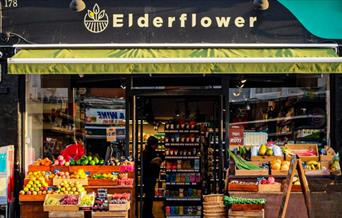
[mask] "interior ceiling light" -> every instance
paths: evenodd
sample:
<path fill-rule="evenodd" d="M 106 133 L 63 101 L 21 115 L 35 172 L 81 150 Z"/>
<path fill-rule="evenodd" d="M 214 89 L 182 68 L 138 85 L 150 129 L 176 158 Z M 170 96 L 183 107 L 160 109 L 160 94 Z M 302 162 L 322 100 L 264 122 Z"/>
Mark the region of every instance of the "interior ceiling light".
<path fill-rule="evenodd" d="M 269 7 L 269 1 L 267 0 L 253 0 L 253 5 L 254 5 L 256 9 L 261 10 L 267 10 Z"/>
<path fill-rule="evenodd" d="M 72 0 L 69 5 L 69 7 L 73 10 L 77 12 L 80 12 L 84 10 L 86 6 L 83 0 Z"/>

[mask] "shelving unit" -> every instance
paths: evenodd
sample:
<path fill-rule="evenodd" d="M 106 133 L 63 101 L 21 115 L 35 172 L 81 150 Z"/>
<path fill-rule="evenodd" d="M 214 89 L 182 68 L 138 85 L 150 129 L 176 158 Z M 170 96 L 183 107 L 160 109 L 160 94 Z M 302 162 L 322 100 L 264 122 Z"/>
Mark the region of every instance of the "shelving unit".
<path fill-rule="evenodd" d="M 167 126 L 171 127 L 182 128 L 182 125 L 166 125 L 165 134 L 165 146 L 166 150 L 165 155 L 166 188 L 165 193 L 165 210 L 166 217 L 172 218 L 201 217 L 200 214 L 195 215 L 187 214 L 178 214 L 169 215 L 167 212 L 167 208 L 181 207 L 193 207 L 195 208 L 200 207 L 202 199 L 202 189 L 201 158 L 201 154 L 202 150 L 201 145 L 201 134 L 199 125 L 183 125 L 183 129 L 173 129 L 167 128 Z M 190 130 L 190 126 L 192 126 Z"/>

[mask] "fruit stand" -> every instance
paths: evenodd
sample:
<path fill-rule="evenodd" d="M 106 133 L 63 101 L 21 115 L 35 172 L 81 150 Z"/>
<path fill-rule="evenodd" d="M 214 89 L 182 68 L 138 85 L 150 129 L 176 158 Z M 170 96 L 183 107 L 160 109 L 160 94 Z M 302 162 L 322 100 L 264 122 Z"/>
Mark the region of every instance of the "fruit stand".
<path fill-rule="evenodd" d="M 293 144 L 287 145 L 281 148 L 282 156 L 276 156 L 270 150 L 270 146 L 261 146 L 253 151 L 253 148 L 247 148 L 251 153 L 249 158 L 246 154 L 245 148 L 240 148 L 228 152 L 231 159 L 229 169 L 227 170 L 226 187 L 227 191 L 232 199 L 228 201 L 233 202 L 237 199 L 265 199 L 264 207 L 257 209 L 259 214 L 262 208 L 262 215 L 254 215 L 257 217 L 272 217 L 277 216 L 282 202 L 283 193 L 287 187 L 286 180 L 289 173 L 290 165 L 290 155 L 296 155 L 303 163 L 302 165 L 309 184 L 313 204 L 320 199 L 329 198 L 329 186 L 333 185 L 335 176 L 341 173 L 340 170 L 338 155 L 329 147 L 323 148 L 330 152 L 319 152 L 316 144 Z M 307 217 L 301 185 L 299 178 L 295 176 L 291 182 L 292 186 L 288 210 L 288 217 Z M 232 217 L 248 217 L 246 212 L 257 211 L 249 205 L 244 209 L 240 208 L 230 207 L 229 214 Z M 293 170 L 296 176 L 298 170 Z M 245 212 L 240 213 L 241 209 Z M 253 159 L 253 153 L 256 154 Z M 313 210 L 319 210 L 314 207 Z"/>
<path fill-rule="evenodd" d="M 21 218 L 38 217 L 105 217 L 108 215 L 119 217 L 134 217 L 134 201 L 135 197 L 134 178 L 134 166 L 132 162 L 128 161 L 121 162 L 119 166 L 105 165 L 94 165 L 88 161 L 87 165 L 78 165 L 77 161 L 73 165 L 63 163 L 63 165 L 52 165 L 52 161 L 47 161 L 46 158 L 43 162 L 39 161 L 30 166 L 27 174 L 24 180 L 24 186 L 19 197 L 21 214 Z"/>

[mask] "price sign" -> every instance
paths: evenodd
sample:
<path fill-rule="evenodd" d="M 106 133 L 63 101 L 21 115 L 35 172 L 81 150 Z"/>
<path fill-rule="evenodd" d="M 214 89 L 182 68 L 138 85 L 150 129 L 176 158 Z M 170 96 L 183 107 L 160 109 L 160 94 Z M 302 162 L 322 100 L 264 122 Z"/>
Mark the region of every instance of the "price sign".
<path fill-rule="evenodd" d="M 107 141 L 110 142 L 115 142 L 117 140 L 116 133 L 116 128 L 114 127 L 108 127 L 110 128 L 106 128 Z"/>
<path fill-rule="evenodd" d="M 229 141 L 230 145 L 243 145 L 244 141 L 243 142 L 244 136 L 244 128 L 240 126 L 232 126 L 229 130 Z"/>

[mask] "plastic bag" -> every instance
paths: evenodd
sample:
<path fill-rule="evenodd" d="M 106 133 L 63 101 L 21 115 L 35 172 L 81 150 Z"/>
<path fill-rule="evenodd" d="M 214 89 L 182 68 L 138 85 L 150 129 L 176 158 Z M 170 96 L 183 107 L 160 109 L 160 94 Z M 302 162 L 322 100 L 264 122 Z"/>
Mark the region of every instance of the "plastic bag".
<path fill-rule="evenodd" d="M 66 161 L 70 161 L 71 158 L 76 161 L 80 159 L 85 153 L 85 150 L 82 144 L 70 144 L 72 145 L 68 145 L 61 153 L 62 157 L 63 156 Z"/>

